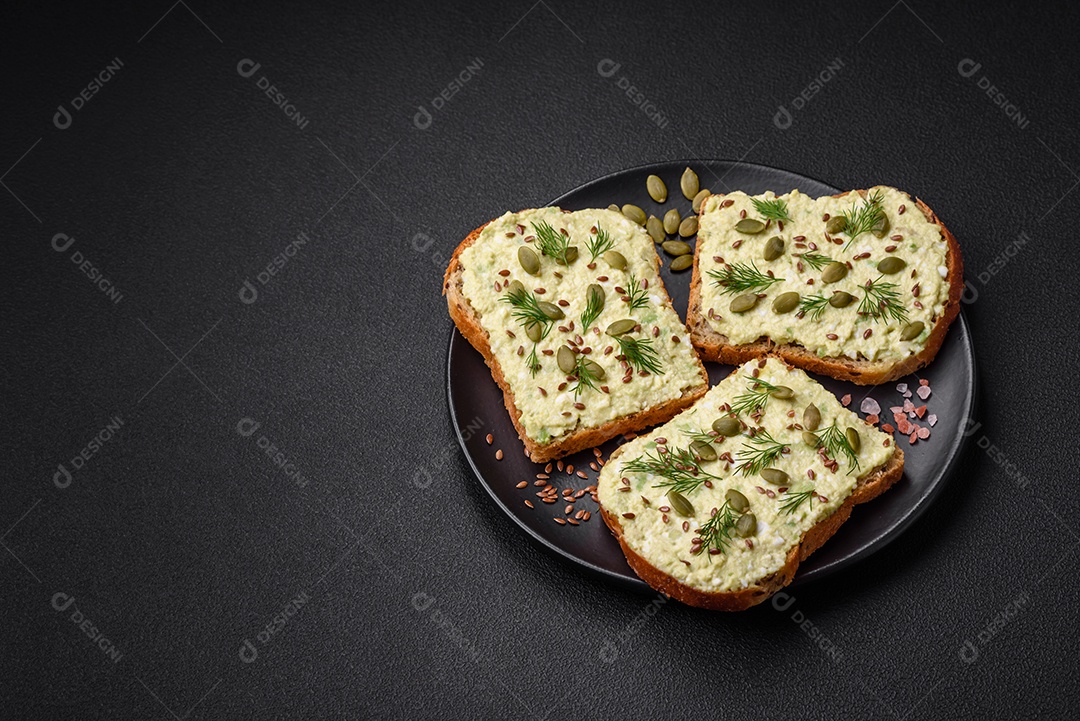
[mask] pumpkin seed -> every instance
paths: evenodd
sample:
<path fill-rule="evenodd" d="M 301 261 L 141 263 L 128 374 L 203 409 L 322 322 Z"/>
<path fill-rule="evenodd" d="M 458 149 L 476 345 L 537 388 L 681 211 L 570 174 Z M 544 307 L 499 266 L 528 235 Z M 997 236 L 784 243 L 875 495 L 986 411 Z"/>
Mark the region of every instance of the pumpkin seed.
<path fill-rule="evenodd" d="M 786 386 L 777 386 L 769 391 L 770 396 L 782 400 L 790 399 L 794 397 L 794 391 L 790 388 Z"/>
<path fill-rule="evenodd" d="M 820 444 L 820 439 L 813 433 L 809 431 L 804 430 L 801 435 L 803 442 L 812 447 L 813 448 L 817 448 Z"/>
<path fill-rule="evenodd" d="M 782 486 L 789 485 L 790 481 L 789 475 L 786 472 L 779 469 L 770 468 L 766 468 L 761 470 L 760 474 L 766 481 L 775 485 Z"/>
<path fill-rule="evenodd" d="M 895 256 L 889 256 L 880 261 L 877 266 L 877 270 L 884 274 L 894 274 L 903 270 L 907 265 L 906 261 L 899 257 Z"/>
<path fill-rule="evenodd" d="M 757 234 L 761 232 L 765 229 L 765 224 L 758 220 L 749 218 L 744 218 L 736 223 L 735 230 L 741 233 L 748 234 Z"/>
<path fill-rule="evenodd" d="M 655 243 L 663 243 L 665 236 L 665 229 L 662 221 L 652 214 L 648 219 L 646 225 L 646 230 Z"/>
<path fill-rule="evenodd" d="M 684 238 L 688 238 L 697 234 L 698 230 L 698 220 L 697 216 L 691 215 L 682 220 L 678 228 L 678 234 Z"/>
<path fill-rule="evenodd" d="M 707 189 L 701 189 L 694 197 L 692 203 L 692 208 L 695 213 L 699 213 L 701 209 L 701 206 L 706 198 L 711 195 L 711 191 Z"/>
<path fill-rule="evenodd" d="M 621 211 L 620 207 L 616 204 L 613 203 L 608 206 L 608 210 L 616 212 L 621 212 Z"/>
<path fill-rule="evenodd" d="M 576 367 L 576 358 L 574 353 L 567 345 L 561 345 L 557 352 L 557 363 L 560 370 L 564 373 L 568 374 L 574 371 Z"/>
<path fill-rule="evenodd" d="M 774 313 L 781 314 L 787 313 L 795 309 L 798 305 L 800 300 L 800 296 L 798 292 L 790 291 L 778 295 L 774 300 L 772 306 Z"/>
<path fill-rule="evenodd" d="M 855 453 L 859 453 L 861 446 L 861 439 L 860 435 L 856 429 L 852 427 L 846 429 L 845 433 L 847 441 L 851 448 Z"/>
<path fill-rule="evenodd" d="M 540 323 L 528 323 L 525 328 L 526 334 L 529 339 L 535 343 L 539 342 L 542 338 L 543 334 L 543 329 Z"/>
<path fill-rule="evenodd" d="M 822 273 L 821 280 L 825 283 L 835 283 L 847 276 L 848 269 L 845 263 L 839 261 L 835 261 L 826 265 Z"/>
<path fill-rule="evenodd" d="M 766 261 L 772 261 L 783 255 L 785 245 L 783 239 L 778 236 L 774 236 L 766 242 L 763 253 L 763 256 Z"/>
<path fill-rule="evenodd" d="M 669 490 L 666 494 L 674 510 L 683 516 L 690 517 L 694 515 L 694 508 L 692 504 L 687 498 L 677 491 L 673 490 Z"/>
<path fill-rule="evenodd" d="M 820 425 L 821 419 L 821 415 L 819 409 L 812 403 L 805 408 L 802 418 L 802 425 L 806 431 L 816 431 Z"/>
<path fill-rule="evenodd" d="M 556 259 L 556 262 L 561 265 L 568 265 L 576 261 L 579 256 L 579 252 L 577 246 L 569 246 L 565 253 L 565 264 L 562 259 Z"/>
<path fill-rule="evenodd" d="M 710 443 L 700 440 L 696 440 L 691 443 L 689 447 L 692 452 L 702 460 L 709 461 L 716 460 L 717 456 L 716 451 Z"/>
<path fill-rule="evenodd" d="M 729 489 L 725 494 L 725 498 L 733 510 L 740 513 L 744 513 L 749 507 L 749 501 L 742 493 L 735 489 Z"/>
<path fill-rule="evenodd" d="M 697 174 L 691 168 L 687 167 L 684 171 L 680 179 L 680 186 L 683 194 L 686 199 L 691 200 L 699 193 L 699 179 Z"/>
<path fill-rule="evenodd" d="M 842 308 L 847 306 L 854 300 L 854 296 L 843 291 L 836 291 L 828 301 L 831 306 L 837 308 Z"/>
<path fill-rule="evenodd" d="M 741 429 L 741 423 L 737 418 L 729 417 L 716 419 L 712 424 L 712 428 L 722 436 L 731 437 L 739 434 Z"/>
<path fill-rule="evenodd" d="M 603 254 L 604 260 L 613 268 L 619 270 L 624 270 L 627 265 L 627 260 L 619 251 L 609 250 Z"/>
<path fill-rule="evenodd" d="M 887 217 L 882 213 L 875 221 L 875 222 L 871 227 L 870 232 L 876 237 L 880 239 L 889 231 L 890 224 Z"/>
<path fill-rule="evenodd" d="M 538 301 L 537 305 L 540 309 L 549 319 L 554 320 L 563 319 L 565 316 L 564 312 L 556 305 L 552 303 L 544 301 Z"/>
<path fill-rule="evenodd" d="M 681 256 L 691 253 L 691 249 L 689 245 L 683 241 L 671 240 L 663 243 L 662 246 L 664 251 L 669 254 L 675 256 Z"/>
<path fill-rule="evenodd" d="M 649 175 L 647 179 L 647 190 L 651 198 L 658 203 L 662 203 L 666 201 L 668 192 L 665 184 L 659 176 L 655 175 Z"/>
<path fill-rule="evenodd" d="M 666 233 L 672 235 L 677 233 L 681 220 L 681 216 L 678 210 L 673 208 L 666 213 L 663 219 L 663 228 Z"/>
<path fill-rule="evenodd" d="M 645 225 L 647 218 L 645 212 L 638 206 L 631 204 L 624 204 L 621 209 L 622 214 L 633 222 L 641 226 Z"/>
<path fill-rule="evenodd" d="M 602 381 L 606 379 L 606 371 L 596 362 L 590 359 L 585 359 L 583 364 L 591 373 L 595 378 Z"/>
<path fill-rule="evenodd" d="M 825 230 L 830 235 L 835 235 L 842 232 L 846 229 L 847 222 L 845 217 L 841 215 L 831 217 L 826 223 Z"/>
<path fill-rule="evenodd" d="M 686 270 L 692 267 L 694 259 L 693 254 L 686 254 L 675 258 L 670 265 L 670 269 L 673 271 L 678 272 Z"/>
<path fill-rule="evenodd" d="M 623 319 L 611 323 L 607 328 L 606 332 L 609 336 L 616 337 L 632 331 L 637 324 L 635 320 L 631 319 Z"/>
<path fill-rule="evenodd" d="M 518 259 L 521 266 L 526 273 L 534 276 L 538 275 L 540 268 L 540 260 L 536 253 L 529 247 L 523 245 L 518 247 Z"/>
<path fill-rule="evenodd" d="M 594 283 L 589 285 L 586 292 L 586 297 L 587 305 L 590 303 L 597 304 L 598 308 L 598 312 L 604 310 L 606 299 L 606 295 L 602 286 Z"/>
<path fill-rule="evenodd" d="M 734 313 L 743 313 L 748 311 L 755 307 L 759 299 L 757 295 L 752 293 L 738 296 L 730 302 L 729 309 Z"/>
<path fill-rule="evenodd" d="M 514 279 L 507 285 L 506 290 L 511 294 L 519 294 L 525 292 L 525 288 L 521 281 Z"/>
<path fill-rule="evenodd" d="M 915 321 L 917 322 L 910 323 L 903 327 L 900 334 L 901 340 L 908 341 L 915 339 L 923 332 L 925 326 L 922 321 Z"/>
<path fill-rule="evenodd" d="M 737 520 L 735 526 L 736 533 L 742 538 L 746 538 L 755 535 L 757 529 L 756 516 L 752 513 L 746 513 Z"/>

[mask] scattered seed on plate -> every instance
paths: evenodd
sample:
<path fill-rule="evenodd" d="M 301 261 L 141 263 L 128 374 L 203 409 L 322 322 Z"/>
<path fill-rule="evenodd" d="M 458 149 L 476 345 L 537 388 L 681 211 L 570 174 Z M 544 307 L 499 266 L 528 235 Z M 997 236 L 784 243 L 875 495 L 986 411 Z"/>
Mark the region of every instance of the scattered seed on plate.
<path fill-rule="evenodd" d="M 493 434 L 489 433 L 486 437 L 486 441 L 489 446 L 493 443 L 493 438 L 494 440 Z"/>
<path fill-rule="evenodd" d="M 495 454 L 495 456 L 496 460 L 500 461 L 503 459 L 504 455 L 502 449 L 498 449 Z"/>

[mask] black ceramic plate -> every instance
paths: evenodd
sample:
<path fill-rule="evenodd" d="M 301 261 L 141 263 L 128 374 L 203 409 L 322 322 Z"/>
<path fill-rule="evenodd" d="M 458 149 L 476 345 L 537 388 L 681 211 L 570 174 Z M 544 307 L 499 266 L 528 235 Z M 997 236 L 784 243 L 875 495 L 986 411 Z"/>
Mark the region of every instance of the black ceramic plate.
<path fill-rule="evenodd" d="M 543 546 L 580 565 L 613 580 L 645 589 L 645 585 L 629 568 L 620 549 L 587 495 L 575 507 L 594 512 L 591 520 L 578 526 L 558 525 L 552 518 L 563 517 L 564 501 L 548 506 L 538 500 L 533 481 L 543 467 L 528 460 L 504 406 L 503 396 L 481 357 L 455 329 L 449 338 L 448 393 L 450 412 L 463 450 L 475 474 L 500 509 Z M 957 464 L 965 438 L 964 431 L 975 402 L 976 380 L 972 340 L 962 313 L 933 363 L 918 374 L 904 379 L 913 392 L 921 379 L 928 380 L 933 393 L 925 402 L 913 395 L 911 400 L 939 418 L 928 439 L 909 446 L 909 439 L 895 433 L 906 459 L 904 476 L 893 488 L 874 501 L 855 507 L 851 517 L 827 543 L 800 565 L 793 585 L 819 579 L 863 559 L 893 540 L 928 508 Z M 720 192 L 735 188 L 753 194 L 771 190 L 779 194 L 795 189 L 814 196 L 840 192 L 827 184 L 779 169 L 728 161 L 687 161 L 649 165 L 618 172 L 586 184 L 547 204 L 575 210 L 633 202 L 657 217 L 673 206 L 685 216 L 693 211 L 679 191 L 679 177 L 688 164 L 700 175 L 701 185 Z M 858 411 L 863 398 L 871 395 L 882 407 L 882 423 L 893 421 L 889 408 L 903 404 L 895 383 L 870 388 L 815 375 L 816 379 L 838 396 L 851 395 L 851 409 Z M 594 454 L 587 451 L 563 459 L 589 475 L 588 481 L 553 470 L 551 482 L 559 488 L 582 488 L 596 482 L 597 474 L 588 468 Z M 678 312 L 685 318 L 691 272 L 670 273 L 666 256 L 662 276 Z M 652 201 L 645 189 L 647 175 L 655 173 L 669 186 L 669 199 L 663 206 Z M 713 384 L 729 374 L 733 367 L 706 363 Z M 620 438 L 601 446 L 605 459 L 622 442 Z M 501 462 L 494 455 L 499 448 L 505 453 Z M 515 487 L 522 479 L 529 482 L 525 489 Z M 485 442 L 488 433 L 495 437 L 492 446 Z M 531 500 L 536 508 L 526 507 L 525 500 Z"/>

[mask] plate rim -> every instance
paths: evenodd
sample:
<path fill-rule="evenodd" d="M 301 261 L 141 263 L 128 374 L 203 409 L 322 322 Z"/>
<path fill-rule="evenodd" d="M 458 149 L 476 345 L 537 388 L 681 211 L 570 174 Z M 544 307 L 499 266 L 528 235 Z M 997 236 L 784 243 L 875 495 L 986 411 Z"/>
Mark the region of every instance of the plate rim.
<path fill-rule="evenodd" d="M 553 552 L 562 559 L 612 580 L 621 586 L 644 591 L 652 590 L 639 576 L 630 577 L 597 565 L 573 554 L 541 535 L 529 526 L 501 500 L 484 477 L 467 448 L 453 400 L 452 379 L 454 340 L 461 332 L 451 323 L 446 356 L 446 399 L 457 443 L 475 477 L 491 499 L 532 541 Z M 955 472 L 969 441 L 969 436 L 961 433 L 959 440 L 953 445 L 953 452 L 935 481 L 895 523 L 872 544 L 850 555 L 817 568 L 807 577 L 796 576 L 787 589 L 815 583 L 855 566 L 888 547 L 907 531 L 934 503 Z M 801 175 L 792 171 L 763 164 L 719 159 L 698 159 L 691 160 L 673 160 L 642 164 L 611 172 L 576 187 L 552 200 L 548 205 L 552 205 L 569 195 L 618 176 L 672 164 L 709 163 L 721 163 L 761 168 L 790 175 Z M 971 399 L 968 414 L 973 413 L 978 405 L 978 369 L 974 349 L 974 341 L 963 304 L 956 319 L 969 340 L 964 346 L 964 360 L 971 369 L 969 389 Z M 835 186 L 807 175 L 800 176 L 830 188 Z M 883 387 L 889 384 L 879 384 L 873 387 Z"/>

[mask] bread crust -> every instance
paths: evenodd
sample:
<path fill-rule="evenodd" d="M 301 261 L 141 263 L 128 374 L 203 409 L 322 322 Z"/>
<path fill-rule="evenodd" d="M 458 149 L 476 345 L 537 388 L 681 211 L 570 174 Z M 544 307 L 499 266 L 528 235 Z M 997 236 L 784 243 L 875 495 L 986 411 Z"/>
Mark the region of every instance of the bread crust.
<path fill-rule="evenodd" d="M 482 356 L 503 393 L 504 404 L 532 462 L 544 463 L 596 446 L 619 435 L 634 432 L 665 422 L 692 404 L 708 391 L 708 376 L 700 360 L 696 358 L 702 384 L 683 390 L 681 396 L 631 414 L 610 420 L 599 426 L 576 429 L 548 443 L 539 443 L 527 435 L 520 419 L 521 414 L 514 400 L 514 395 L 489 342 L 489 335 L 480 322 L 480 315 L 471 305 L 463 293 L 460 255 L 476 241 L 487 222 L 470 233 L 456 248 L 445 271 L 442 293 L 446 296 L 450 315 L 459 331 Z M 665 301 L 671 305 L 670 295 L 663 288 Z M 658 271 L 660 262 L 658 255 L 654 260 Z"/>
<path fill-rule="evenodd" d="M 853 360 L 845 357 L 820 357 L 797 343 L 774 344 L 767 336 L 748 344 L 732 345 L 724 335 L 718 333 L 710 327 L 701 307 L 701 280 L 700 261 L 701 243 L 696 244 L 687 320 L 692 342 L 705 360 L 735 365 L 771 353 L 800 368 L 860 385 L 876 385 L 901 378 L 927 365 L 938 353 L 950 326 L 959 313 L 961 295 L 964 289 L 962 256 L 956 238 L 929 207 L 916 197 L 915 204 L 929 221 L 940 225 L 942 234 L 948 245 L 946 280 L 950 289 L 941 314 L 933 326 L 923 351 L 898 361 Z M 838 194 L 832 197 L 841 198 L 853 192 L 865 198 L 868 191 L 863 189 Z"/>
<path fill-rule="evenodd" d="M 859 480 L 849 497 L 833 513 L 805 531 L 799 541 L 790 550 L 783 566 L 775 572 L 744 589 L 720 592 L 708 592 L 686 585 L 654 566 L 625 541 L 619 517 L 601 505 L 601 515 L 617 540 L 629 564 L 636 574 L 652 588 L 688 605 L 712 610 L 739 611 L 761 603 L 792 581 L 800 563 L 823 545 L 850 516 L 854 506 L 872 500 L 887 490 L 902 477 L 905 456 L 898 444 L 888 462 L 870 471 Z M 624 448 L 620 447 L 611 454 L 608 464 L 618 458 Z"/>

